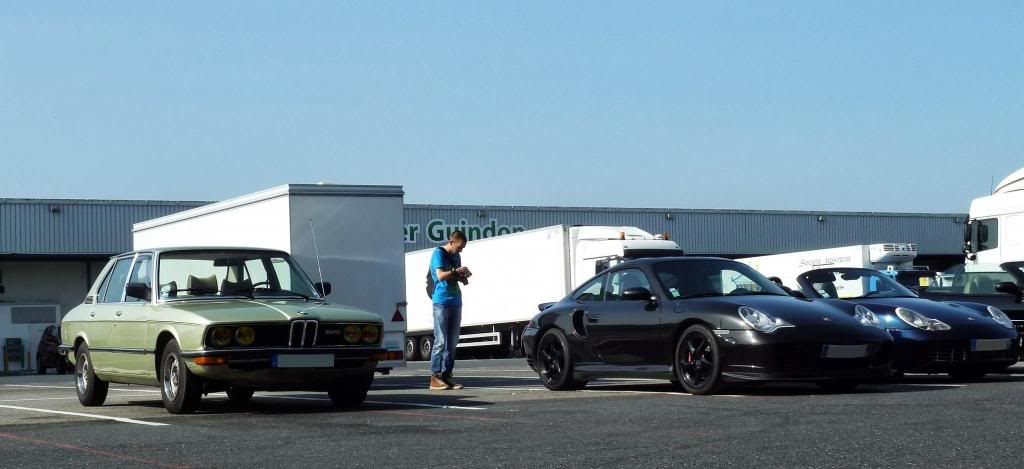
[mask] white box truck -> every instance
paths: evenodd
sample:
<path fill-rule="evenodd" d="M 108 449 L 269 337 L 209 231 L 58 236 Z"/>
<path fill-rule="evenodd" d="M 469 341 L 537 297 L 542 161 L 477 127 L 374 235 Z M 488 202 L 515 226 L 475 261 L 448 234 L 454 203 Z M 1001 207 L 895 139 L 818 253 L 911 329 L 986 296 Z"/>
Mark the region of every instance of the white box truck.
<path fill-rule="evenodd" d="M 495 355 L 517 354 L 520 346 L 520 333 L 532 317 L 537 314 L 539 304 L 560 300 L 580 284 L 599 272 L 623 260 L 641 257 L 677 256 L 683 254 L 677 243 L 632 227 L 558 225 L 470 242 L 461 255 L 463 264 L 471 269 L 474 274 L 462 289 L 464 303 L 459 348 L 486 348 Z M 430 260 L 435 248 L 406 253 L 406 297 L 408 301 L 408 327 L 405 349 L 407 359 L 428 359 L 433 342 L 432 302 L 426 289 Z"/>
<path fill-rule="evenodd" d="M 786 287 L 795 290 L 800 290 L 796 280 L 798 275 L 817 268 L 834 267 L 864 268 L 882 271 L 906 286 L 928 286 L 933 278 L 932 273 L 925 267 L 912 265 L 918 253 L 916 244 L 906 243 L 880 243 L 867 245 L 858 245 L 738 259 L 768 277 L 778 277 Z"/>
<path fill-rule="evenodd" d="M 289 184 L 143 222 L 133 225 L 133 249 L 190 246 L 219 246 L 269 248 L 288 252 L 315 282 L 321 276 L 334 287 L 327 300 L 380 314 L 384 325 L 384 348 L 401 352 L 405 337 L 405 292 L 403 222 L 404 214 L 403 189 L 399 186 L 362 186 L 319 184 Z M 388 372 L 392 367 L 404 366 L 404 359 L 380 362 L 381 371 Z"/>
<path fill-rule="evenodd" d="M 993 194 L 975 199 L 971 202 L 965 233 L 964 245 L 968 270 L 973 266 L 997 266 L 1004 263 L 1024 261 L 1024 167 L 1008 176 L 997 185 Z"/>

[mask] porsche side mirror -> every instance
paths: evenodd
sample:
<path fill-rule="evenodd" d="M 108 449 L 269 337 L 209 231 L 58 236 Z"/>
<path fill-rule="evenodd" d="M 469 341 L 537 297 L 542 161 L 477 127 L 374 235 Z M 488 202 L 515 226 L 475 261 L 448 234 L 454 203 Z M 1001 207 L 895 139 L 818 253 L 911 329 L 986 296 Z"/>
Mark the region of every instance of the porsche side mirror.
<path fill-rule="evenodd" d="M 1009 294 L 1015 296 L 1015 303 L 1021 303 L 1024 298 L 1024 290 L 1020 286 L 1013 282 L 1000 282 L 994 287 L 997 292 Z"/>
<path fill-rule="evenodd" d="M 126 284 L 125 293 L 127 297 L 148 301 L 150 300 L 150 287 L 145 283 L 134 282 Z"/>
<path fill-rule="evenodd" d="M 332 291 L 332 287 L 330 282 L 318 282 L 314 284 L 314 285 L 319 294 L 323 297 L 330 295 Z"/>

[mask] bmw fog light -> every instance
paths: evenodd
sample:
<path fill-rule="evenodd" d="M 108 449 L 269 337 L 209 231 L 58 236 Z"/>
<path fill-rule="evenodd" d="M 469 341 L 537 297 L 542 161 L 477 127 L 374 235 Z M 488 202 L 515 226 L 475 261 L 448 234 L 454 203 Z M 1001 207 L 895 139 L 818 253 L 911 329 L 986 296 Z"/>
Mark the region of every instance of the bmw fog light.
<path fill-rule="evenodd" d="M 344 338 L 347 343 L 352 344 L 358 343 L 362 335 L 362 328 L 358 325 L 349 325 L 344 328 Z"/>
<path fill-rule="evenodd" d="M 362 327 L 362 342 L 369 344 L 374 344 L 379 340 L 380 336 L 380 330 L 378 326 L 374 325 L 366 325 Z"/>
<path fill-rule="evenodd" d="M 235 333 L 235 339 L 238 344 L 242 346 L 248 346 L 254 343 L 256 335 L 255 331 L 252 327 L 246 326 L 241 326 Z"/>
<path fill-rule="evenodd" d="M 211 330 L 209 337 L 210 337 L 210 344 L 216 347 L 224 347 L 229 345 L 232 339 L 232 330 L 226 327 L 216 327 Z"/>

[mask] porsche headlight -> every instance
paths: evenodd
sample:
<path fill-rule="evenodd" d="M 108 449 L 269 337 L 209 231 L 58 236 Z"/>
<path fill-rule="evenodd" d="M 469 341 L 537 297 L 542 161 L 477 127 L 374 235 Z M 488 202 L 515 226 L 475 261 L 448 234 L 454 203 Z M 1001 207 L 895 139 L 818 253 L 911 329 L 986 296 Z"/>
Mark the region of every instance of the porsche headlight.
<path fill-rule="evenodd" d="M 860 305 L 855 305 L 854 316 L 862 325 L 875 327 L 879 328 L 883 328 L 880 319 L 871 310 L 864 306 Z"/>
<path fill-rule="evenodd" d="M 793 327 L 779 318 L 775 318 L 754 308 L 747 306 L 742 306 L 738 308 L 738 313 L 741 319 L 752 328 L 759 331 L 767 333 L 771 333 L 782 327 Z"/>
<path fill-rule="evenodd" d="M 987 308 L 988 314 L 993 320 L 1002 325 L 1010 329 L 1014 329 L 1014 325 L 1011 319 L 1003 312 L 999 309 L 993 306 L 988 306 Z"/>
<path fill-rule="evenodd" d="M 380 336 L 380 330 L 378 326 L 374 325 L 364 325 L 362 328 L 362 342 L 369 344 L 374 344 L 379 340 Z"/>
<path fill-rule="evenodd" d="M 928 318 L 910 309 L 900 307 L 895 310 L 896 315 L 907 324 L 919 329 L 931 331 L 939 331 L 950 330 L 950 326 L 944 322 L 934 319 Z"/>
<path fill-rule="evenodd" d="M 232 337 L 232 332 L 230 328 L 224 327 L 214 327 L 209 334 L 210 344 L 216 347 L 224 347 L 230 344 Z"/>
<path fill-rule="evenodd" d="M 256 335 L 255 331 L 252 327 L 246 326 L 242 326 L 237 329 L 235 333 L 235 339 L 238 344 L 242 346 L 248 346 L 252 344 L 255 340 Z"/>

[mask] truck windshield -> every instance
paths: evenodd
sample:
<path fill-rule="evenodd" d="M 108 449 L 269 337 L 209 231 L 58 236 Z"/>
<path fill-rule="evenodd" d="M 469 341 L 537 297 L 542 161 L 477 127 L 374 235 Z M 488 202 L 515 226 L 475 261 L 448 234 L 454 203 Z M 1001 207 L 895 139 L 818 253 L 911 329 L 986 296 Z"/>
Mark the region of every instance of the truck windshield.
<path fill-rule="evenodd" d="M 653 267 L 660 283 L 672 299 L 679 299 L 734 295 L 771 295 L 788 296 L 781 288 L 747 265 L 735 261 L 714 259 L 691 259 L 685 260 L 668 261 L 657 263 Z"/>
<path fill-rule="evenodd" d="M 817 298 L 850 299 L 907 297 L 913 298 L 918 296 L 888 276 L 878 271 L 867 269 L 836 268 L 832 269 L 818 269 L 802 274 L 797 278 L 803 292 Z"/>
<path fill-rule="evenodd" d="M 281 252 L 249 250 L 198 250 L 166 252 L 160 256 L 158 277 L 160 300 L 208 299 L 222 297 L 258 297 L 279 298 L 296 297 L 306 299 L 318 296 L 308 278 L 289 256 Z"/>

